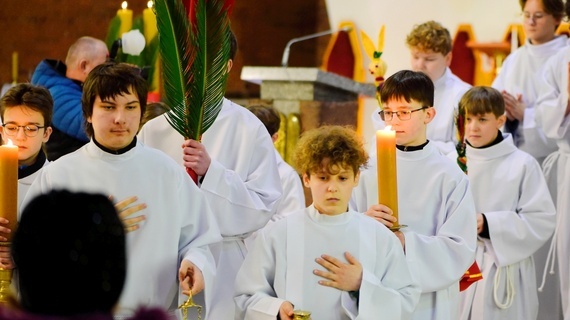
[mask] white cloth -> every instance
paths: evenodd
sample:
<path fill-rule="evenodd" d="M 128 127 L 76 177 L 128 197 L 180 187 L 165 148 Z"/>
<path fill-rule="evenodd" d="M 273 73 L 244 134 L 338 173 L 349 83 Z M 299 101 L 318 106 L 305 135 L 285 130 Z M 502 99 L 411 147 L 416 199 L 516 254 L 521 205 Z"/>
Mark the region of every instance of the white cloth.
<path fill-rule="evenodd" d="M 464 93 L 470 89 L 471 85 L 461 80 L 460 78 L 453 74 L 451 70 L 447 68 L 443 76 L 434 82 L 434 107 L 436 111 L 436 115 L 427 127 L 426 137 L 432 143 L 445 155 L 454 151 L 457 140 L 455 132 L 455 113 L 458 108 L 458 104 Z M 385 127 L 385 123 L 381 119 L 378 113 L 381 110 L 378 107 L 372 115 L 372 120 L 375 130 L 380 130 Z M 370 155 L 376 155 L 376 147 L 375 143 L 371 143 Z M 375 141 L 375 136 L 371 141 Z"/>
<path fill-rule="evenodd" d="M 476 241 L 476 217 L 474 204 L 467 177 L 458 166 L 447 158 L 430 142 L 421 150 L 409 152 L 397 151 L 397 167 L 399 223 L 409 226 L 400 230 L 405 234 L 405 245 L 406 257 L 413 276 L 420 284 L 422 291 L 419 303 L 414 312 L 413 319 L 456 320 L 459 316 L 459 280 L 474 261 Z M 371 205 L 378 203 L 377 173 L 376 165 L 372 164 L 368 169 L 362 171 L 359 184 L 354 190 L 350 207 L 359 212 L 366 212 Z"/>
<path fill-rule="evenodd" d="M 145 146 L 139 142 L 134 148 L 120 155 L 111 154 L 101 150 L 95 143 L 91 142 L 74 152 L 62 157 L 45 167 L 32 185 L 24 201 L 27 204 L 34 196 L 55 189 L 67 189 L 74 192 L 100 193 L 104 195 L 112 195 L 116 202 L 137 195 L 139 203 L 144 203 L 148 206 L 131 217 L 145 215 L 146 219 L 136 231 L 127 234 L 127 277 L 116 314 L 123 316 L 129 315 L 142 305 L 150 307 L 154 306 L 168 309 L 172 305 L 179 290 L 177 278 L 180 261 L 186 259 L 194 263 L 203 273 L 206 287 L 205 291 L 208 299 L 211 292 L 215 269 L 213 258 L 208 250 L 207 245 L 220 240 L 219 229 L 207 203 L 199 189 L 177 164 L 161 152 Z"/>
<path fill-rule="evenodd" d="M 293 212 L 301 210 L 306 207 L 303 185 L 300 176 L 292 166 L 285 162 L 276 149 L 275 152 L 278 166 L 278 170 L 283 191 L 278 207 L 275 214 L 271 219 L 273 222 L 283 218 Z"/>
<path fill-rule="evenodd" d="M 243 240 L 253 232 L 265 226 L 275 212 L 282 191 L 274 153 L 275 148 L 265 127 L 255 115 L 246 109 L 224 98 L 223 107 L 212 126 L 203 134 L 202 141 L 212 161 L 200 187 L 212 209 L 224 238 L 223 242 L 210 246 L 217 265 L 214 293 L 215 300 L 206 306 L 208 318 L 214 320 L 233 319 L 235 306 L 233 299 L 233 285 L 235 277 L 247 251 Z M 139 138 L 147 145 L 163 151 L 182 165 L 183 152 L 181 148 L 184 138 L 170 126 L 165 116 L 160 116 L 146 123 L 139 134 Z"/>
<path fill-rule="evenodd" d="M 409 319 L 419 295 L 418 285 L 413 281 L 406 263 L 401 244 L 392 232 L 367 217 L 352 211 L 334 216 L 321 215 L 312 205 L 305 209 L 294 213 L 262 230 L 256 239 L 239 272 L 236 282 L 236 320 L 275 320 L 281 305 L 285 300 L 291 302 L 295 309 L 310 311 L 312 319 L 334 320 L 349 319 Z M 326 270 L 313 260 L 326 253 L 347 263 L 344 252 L 350 252 L 362 265 L 363 271 L 358 303 L 345 291 L 323 286 L 317 283 L 321 278 L 312 273 L 314 269 Z"/>
<path fill-rule="evenodd" d="M 33 173 L 23 178 L 19 179 L 18 180 L 18 211 L 24 210 L 23 209 L 22 205 L 25 197 L 30 187 L 36 178 L 39 175 L 43 168 L 47 166 L 50 162 L 46 159 L 43 166 L 40 169 Z"/>
<path fill-rule="evenodd" d="M 276 221 L 279 220 L 292 213 L 306 208 L 304 191 L 300 176 L 292 166 L 285 162 L 277 150 L 275 150 L 279 174 L 283 191 L 282 197 L 279 201 L 276 212 L 272 217 L 265 227 L 266 227 Z M 247 248 L 251 246 L 257 232 L 254 232 L 244 240 Z"/>
<path fill-rule="evenodd" d="M 555 209 L 539 163 L 531 156 L 515 147 L 511 134 L 506 133 L 502 142 L 487 148 L 479 149 L 467 145 L 466 153 L 467 157 L 468 174 L 477 212 L 484 214 L 487 221 L 490 239 L 479 237 L 476 257 L 484 278 L 460 293 L 462 303 L 460 319 L 537 319 L 538 309 L 537 285 L 534 262 L 532 256 L 551 236 L 554 231 L 556 218 Z M 498 308 L 498 304 L 508 304 L 510 298 L 513 304 L 505 309 Z M 509 285 L 512 285 L 512 298 L 508 296 Z M 494 295 L 498 298 L 495 302 Z"/>
<path fill-rule="evenodd" d="M 554 141 L 546 137 L 540 126 L 536 126 L 535 115 L 535 105 L 539 83 L 537 82 L 542 68 L 548 59 L 566 45 L 567 39 L 566 35 L 561 35 L 546 43 L 538 45 L 532 45 L 528 39 L 524 45 L 508 56 L 503 63 L 499 73 L 492 83 L 492 87 L 500 91 L 504 90 L 516 97 L 522 94 L 522 100 L 526 105 L 523 122 L 519 124 L 514 136 L 516 145 L 522 150 L 530 154 L 534 157 L 541 163 L 547 155 L 548 155 L 557 149 Z"/>
<path fill-rule="evenodd" d="M 570 174 L 570 116 L 564 116 L 568 101 L 568 64 L 570 60 L 570 45 L 547 61 L 541 80 L 540 92 L 536 104 L 536 122 L 541 126 L 548 137 L 556 140 L 558 150 L 547 157 L 543 164 L 543 170 L 552 196 L 555 202 L 557 211 L 557 229 L 555 233 L 556 243 L 556 253 L 559 272 L 562 306 L 565 319 L 570 319 L 570 233 L 567 227 L 570 223 Z"/>

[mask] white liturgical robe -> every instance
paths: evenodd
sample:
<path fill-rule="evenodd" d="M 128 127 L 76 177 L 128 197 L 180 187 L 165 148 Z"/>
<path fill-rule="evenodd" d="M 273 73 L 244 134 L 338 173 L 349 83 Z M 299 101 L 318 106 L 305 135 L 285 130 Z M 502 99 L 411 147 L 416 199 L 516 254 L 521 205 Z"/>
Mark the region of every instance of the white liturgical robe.
<path fill-rule="evenodd" d="M 422 150 L 404 152 L 397 149 L 397 175 L 399 223 L 408 226 L 400 230 L 405 234 L 405 246 L 406 258 L 413 276 L 420 284 L 422 293 L 412 319 L 455 320 L 459 317 L 459 281 L 465 272 L 474 263 L 476 242 L 476 214 L 468 179 L 455 163 L 440 153 L 430 141 Z M 376 166 L 372 165 L 367 169 L 362 171 L 359 184 L 354 190 L 350 204 L 352 208 L 359 212 L 366 212 L 371 205 L 378 203 L 378 183 Z"/>
<path fill-rule="evenodd" d="M 127 256 L 127 277 L 117 310 L 118 315 L 128 316 L 141 306 L 170 308 L 179 292 L 178 277 L 178 268 L 182 259 L 186 259 L 194 263 L 203 273 L 205 283 L 206 300 L 211 292 L 215 271 L 213 258 L 207 246 L 221 240 L 217 225 L 208 205 L 199 189 L 178 165 L 160 151 L 147 147 L 138 141 L 136 146 L 122 154 L 113 154 L 103 151 L 92 141 L 76 151 L 60 158 L 44 168 L 31 187 L 24 201 L 27 204 L 34 196 L 56 189 L 65 189 L 75 192 L 98 193 L 111 196 L 117 202 L 135 195 L 138 199 L 137 203 L 145 203 L 147 207 L 131 216 L 145 215 L 146 220 L 141 223 L 139 229 L 126 234 Z"/>
<path fill-rule="evenodd" d="M 543 164 L 543 169 L 550 191 L 555 202 L 557 211 L 556 250 L 560 282 L 560 288 L 562 296 L 562 305 L 565 318 L 570 318 L 570 232 L 566 226 L 570 225 L 570 116 L 565 114 L 569 99 L 568 88 L 568 65 L 570 61 L 570 46 L 568 46 L 549 59 L 544 69 L 544 76 L 541 80 L 540 94 L 536 104 L 536 115 L 537 121 L 549 138 L 555 139 L 558 149 L 547 157 Z"/>
<path fill-rule="evenodd" d="M 217 274 L 215 281 L 215 300 L 205 306 L 208 311 L 208 320 L 232 319 L 234 314 L 233 290 L 231 286 L 235 281 L 235 277 L 247 251 L 244 241 L 250 234 L 265 226 L 275 212 L 282 191 L 275 155 L 275 149 L 267 130 L 261 121 L 250 111 L 224 98 L 223 106 L 214 123 L 203 135 L 202 142 L 211 159 L 211 164 L 200 186 L 216 218 L 224 241 L 209 246 L 216 260 Z M 182 145 L 185 139 L 170 126 L 165 116 L 160 116 L 144 124 L 139 134 L 140 140 L 149 146 L 165 152 L 178 163 L 183 164 L 183 157 Z"/>
<path fill-rule="evenodd" d="M 501 143 L 485 148 L 474 148 L 468 145 L 466 150 L 468 172 L 477 212 L 485 215 L 490 239 L 479 237 L 476 254 L 477 262 L 481 269 L 483 278 L 461 293 L 462 307 L 462 319 L 537 319 L 538 309 L 537 287 L 534 262 L 532 256 L 550 237 L 554 231 L 556 216 L 554 206 L 539 164 L 532 156 L 518 149 L 514 144 L 511 135 L 507 133 Z"/>
<path fill-rule="evenodd" d="M 409 319 L 419 295 L 419 289 L 412 279 L 399 241 L 392 232 L 380 225 L 370 218 L 352 211 L 333 216 L 320 214 L 312 205 L 305 209 L 294 213 L 260 231 L 238 274 L 236 282 L 236 320 L 275 320 L 281 305 L 285 300 L 291 302 L 295 309 L 310 311 L 312 319 L 340 320 L 345 319 Z M 316 282 L 323 279 L 313 273 L 314 269 L 326 270 L 313 260 L 326 253 L 345 262 L 344 252 L 350 252 L 362 265 L 363 271 L 358 303 L 348 292 L 320 285 Z"/>

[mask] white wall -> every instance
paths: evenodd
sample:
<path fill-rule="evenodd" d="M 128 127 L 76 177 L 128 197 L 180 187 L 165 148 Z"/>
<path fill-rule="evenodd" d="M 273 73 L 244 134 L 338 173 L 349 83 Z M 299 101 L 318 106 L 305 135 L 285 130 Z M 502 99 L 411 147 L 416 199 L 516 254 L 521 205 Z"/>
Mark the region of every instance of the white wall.
<path fill-rule="evenodd" d="M 414 25 L 430 20 L 434 20 L 439 22 L 448 29 L 453 37 L 459 24 L 466 23 L 471 23 L 477 41 L 501 41 L 504 34 L 510 23 L 520 22 L 520 8 L 518 0 L 326 0 L 328 15 L 332 30 L 342 21 L 349 20 L 355 23 L 358 28 L 364 30 L 375 43 L 382 23 L 386 26 L 384 52 L 382 57 L 386 62 L 388 66 L 386 77 L 400 70 L 409 68 L 409 52 L 405 44 L 406 35 L 411 31 Z M 363 133 L 365 138 L 373 137 L 373 130 L 369 116 L 376 108 L 378 103 L 373 99 L 369 99 L 365 105 Z M 370 61 L 365 55 L 364 59 L 365 69 Z M 373 82 L 370 77 L 368 82 Z"/>

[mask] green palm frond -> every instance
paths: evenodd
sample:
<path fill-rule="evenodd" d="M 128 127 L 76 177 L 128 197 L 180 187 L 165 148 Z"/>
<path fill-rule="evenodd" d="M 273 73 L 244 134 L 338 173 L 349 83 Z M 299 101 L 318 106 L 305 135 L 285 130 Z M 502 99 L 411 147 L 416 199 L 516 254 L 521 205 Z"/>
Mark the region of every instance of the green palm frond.
<path fill-rule="evenodd" d="M 107 34 L 105 40 L 107 47 L 110 51 L 113 44 L 113 42 L 119 38 L 119 32 L 121 24 L 121 19 L 117 16 L 115 16 L 111 21 L 109 25 Z"/>
<path fill-rule="evenodd" d="M 185 137 L 200 140 L 201 135 L 211 126 L 221 109 L 227 78 L 227 63 L 229 59 L 229 19 L 221 1 L 209 0 L 197 0 L 192 11 L 195 15 L 192 20 L 195 24 L 190 23 L 183 4 L 180 0 L 156 0 L 155 5 L 159 39 L 159 50 L 162 61 L 165 96 L 165 100 L 172 110 L 167 113 L 167 118 L 172 127 Z"/>

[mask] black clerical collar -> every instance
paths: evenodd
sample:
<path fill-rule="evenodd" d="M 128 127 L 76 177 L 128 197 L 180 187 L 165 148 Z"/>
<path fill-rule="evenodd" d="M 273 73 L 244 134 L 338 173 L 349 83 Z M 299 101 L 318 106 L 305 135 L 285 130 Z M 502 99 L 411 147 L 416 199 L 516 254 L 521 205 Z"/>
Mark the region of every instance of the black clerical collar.
<path fill-rule="evenodd" d="M 473 147 L 467 140 L 467 144 L 468 144 L 472 147 L 478 149 L 484 149 L 498 144 L 504 140 L 503 135 L 502 137 L 502 133 L 499 129 L 498 132 L 497 136 L 494 141 L 487 145 L 480 147 Z"/>
<path fill-rule="evenodd" d="M 123 148 L 118 150 L 112 150 L 103 146 L 99 143 L 96 140 L 94 136 L 93 139 L 93 140 L 96 145 L 102 150 L 108 153 L 118 155 L 123 154 L 127 152 L 136 146 L 137 141 L 136 136 L 135 136 L 133 140 L 130 144 Z"/>
<path fill-rule="evenodd" d="M 426 142 L 420 145 L 416 146 L 408 146 L 396 145 L 396 147 L 400 150 L 405 152 L 409 152 L 421 150 L 429 143 L 429 140 L 426 141 Z"/>
<path fill-rule="evenodd" d="M 24 178 L 33 174 L 39 170 L 44 166 L 46 159 L 46 157 L 42 149 L 40 151 L 37 156 L 36 160 L 32 165 L 26 166 L 19 166 L 18 171 L 18 179 L 20 179 Z"/>

